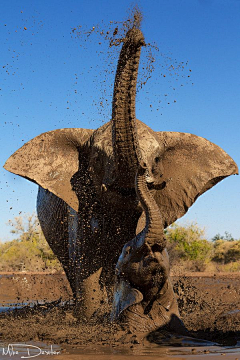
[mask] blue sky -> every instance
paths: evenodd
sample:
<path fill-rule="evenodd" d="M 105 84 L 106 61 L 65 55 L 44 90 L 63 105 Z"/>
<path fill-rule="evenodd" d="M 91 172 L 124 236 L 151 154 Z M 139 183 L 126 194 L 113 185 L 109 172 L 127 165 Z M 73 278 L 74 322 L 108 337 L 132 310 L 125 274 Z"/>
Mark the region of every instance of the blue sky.
<path fill-rule="evenodd" d="M 65 127 L 97 128 L 110 119 L 111 113 L 111 97 L 118 49 L 109 50 L 105 41 L 97 34 L 77 36 L 77 31 L 72 32 L 72 28 L 90 30 L 94 26 L 99 29 L 114 29 L 115 25 L 109 21 L 125 21 L 128 16 L 128 9 L 134 4 L 128 0 L 114 1 L 67 1 L 55 0 L 29 1 L 10 0 L 3 3 L 1 7 L 0 38 L 1 44 L 0 67 L 0 135 L 2 147 L 0 154 L 0 217 L 1 239 L 10 239 L 10 228 L 5 225 L 8 220 L 25 213 L 31 213 L 35 210 L 37 186 L 21 178 L 7 172 L 2 167 L 9 156 L 26 142 L 43 132 Z M 204 137 L 222 147 L 236 162 L 240 164 L 239 144 L 240 124 L 240 0 L 150 0 L 137 2 L 143 13 L 142 30 L 147 42 L 158 45 L 159 52 L 155 51 L 156 58 L 154 71 L 151 78 L 137 94 L 137 117 L 155 130 L 188 132 Z M 197 200 L 186 215 L 181 219 L 180 223 L 198 222 L 206 231 L 208 239 L 218 233 L 230 232 L 235 238 L 240 238 L 240 197 L 239 176 L 233 176 L 224 180 Z M 145 66 L 147 51 L 143 50 L 141 67 Z M 102 109 L 100 101 L 105 104 Z M 176 68 L 173 72 L 171 64 Z"/>

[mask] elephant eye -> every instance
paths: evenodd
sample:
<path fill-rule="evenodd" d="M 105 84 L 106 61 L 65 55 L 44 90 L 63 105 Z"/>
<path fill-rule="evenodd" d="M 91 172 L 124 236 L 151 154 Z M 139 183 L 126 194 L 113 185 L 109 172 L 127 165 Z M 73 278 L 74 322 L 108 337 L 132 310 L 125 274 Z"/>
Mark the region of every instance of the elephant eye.
<path fill-rule="evenodd" d="M 128 246 L 125 251 L 125 254 L 128 255 L 130 254 L 131 248 L 132 247 Z"/>
<path fill-rule="evenodd" d="M 155 159 L 155 162 L 158 163 L 159 163 L 161 159 L 160 158 L 158 155 Z"/>

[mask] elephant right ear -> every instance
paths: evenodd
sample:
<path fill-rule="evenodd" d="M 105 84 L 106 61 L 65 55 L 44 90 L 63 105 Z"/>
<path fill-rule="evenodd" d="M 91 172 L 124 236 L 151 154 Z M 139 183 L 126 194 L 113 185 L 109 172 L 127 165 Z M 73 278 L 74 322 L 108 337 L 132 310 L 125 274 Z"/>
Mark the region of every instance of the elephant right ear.
<path fill-rule="evenodd" d="M 111 321 L 113 321 L 117 319 L 122 312 L 132 305 L 141 302 L 143 299 L 143 294 L 138 290 L 132 287 L 128 281 L 123 278 L 119 278 L 121 279 L 117 279 L 115 286 L 114 296 L 111 315 Z"/>
<path fill-rule="evenodd" d="M 13 154 L 5 163 L 4 168 L 13 173 L 21 176 L 39 185 L 43 188 L 48 190 L 66 202 L 69 206 L 78 212 L 78 200 L 76 194 L 72 189 L 70 180 L 74 174 L 78 171 L 79 165 L 79 152 L 81 147 L 90 137 L 94 130 L 76 128 L 74 129 L 60 129 L 44 133 L 36 137 L 27 143 Z"/>
<path fill-rule="evenodd" d="M 170 132 L 158 132 L 156 134 L 160 144 L 164 144 L 165 150 L 162 161 L 163 173 L 161 180 L 165 187 L 156 191 L 155 199 L 162 215 L 163 219 L 164 227 L 168 226 L 186 213 L 188 209 L 196 200 L 199 196 L 223 179 L 233 174 L 238 174 L 238 167 L 231 157 L 222 149 L 216 145 L 205 139 L 188 133 Z"/>

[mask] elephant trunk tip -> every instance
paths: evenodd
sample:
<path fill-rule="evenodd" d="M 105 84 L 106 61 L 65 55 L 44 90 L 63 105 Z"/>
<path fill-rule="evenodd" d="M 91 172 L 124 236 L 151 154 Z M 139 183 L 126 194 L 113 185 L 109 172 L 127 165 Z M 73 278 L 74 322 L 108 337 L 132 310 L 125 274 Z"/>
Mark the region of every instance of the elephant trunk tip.
<path fill-rule="evenodd" d="M 140 29 L 134 26 L 127 32 L 125 39 L 125 42 L 129 42 L 137 46 L 144 46 L 146 45 L 143 33 L 142 32 Z"/>

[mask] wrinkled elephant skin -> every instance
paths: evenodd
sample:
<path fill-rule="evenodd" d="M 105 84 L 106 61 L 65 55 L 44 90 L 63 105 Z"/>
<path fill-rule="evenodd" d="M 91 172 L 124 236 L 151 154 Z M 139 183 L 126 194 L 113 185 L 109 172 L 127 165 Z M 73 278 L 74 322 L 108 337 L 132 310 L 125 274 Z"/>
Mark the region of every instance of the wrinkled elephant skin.
<path fill-rule="evenodd" d="M 178 308 L 171 283 L 170 276 L 169 257 L 165 247 L 166 243 L 164 235 L 164 230 L 162 222 L 162 216 L 154 199 L 148 188 L 146 179 L 147 171 L 140 167 L 138 170 L 136 180 L 136 193 L 141 204 L 145 212 L 146 224 L 143 230 L 123 247 L 122 252 L 118 260 L 116 267 L 116 281 L 112 311 L 111 316 L 112 321 L 120 319 L 130 330 L 139 331 L 152 331 L 157 329 L 166 325 L 171 326 L 172 319 L 174 319 L 175 328 L 178 322 L 178 330 L 185 330 L 185 329 L 179 318 Z"/>

